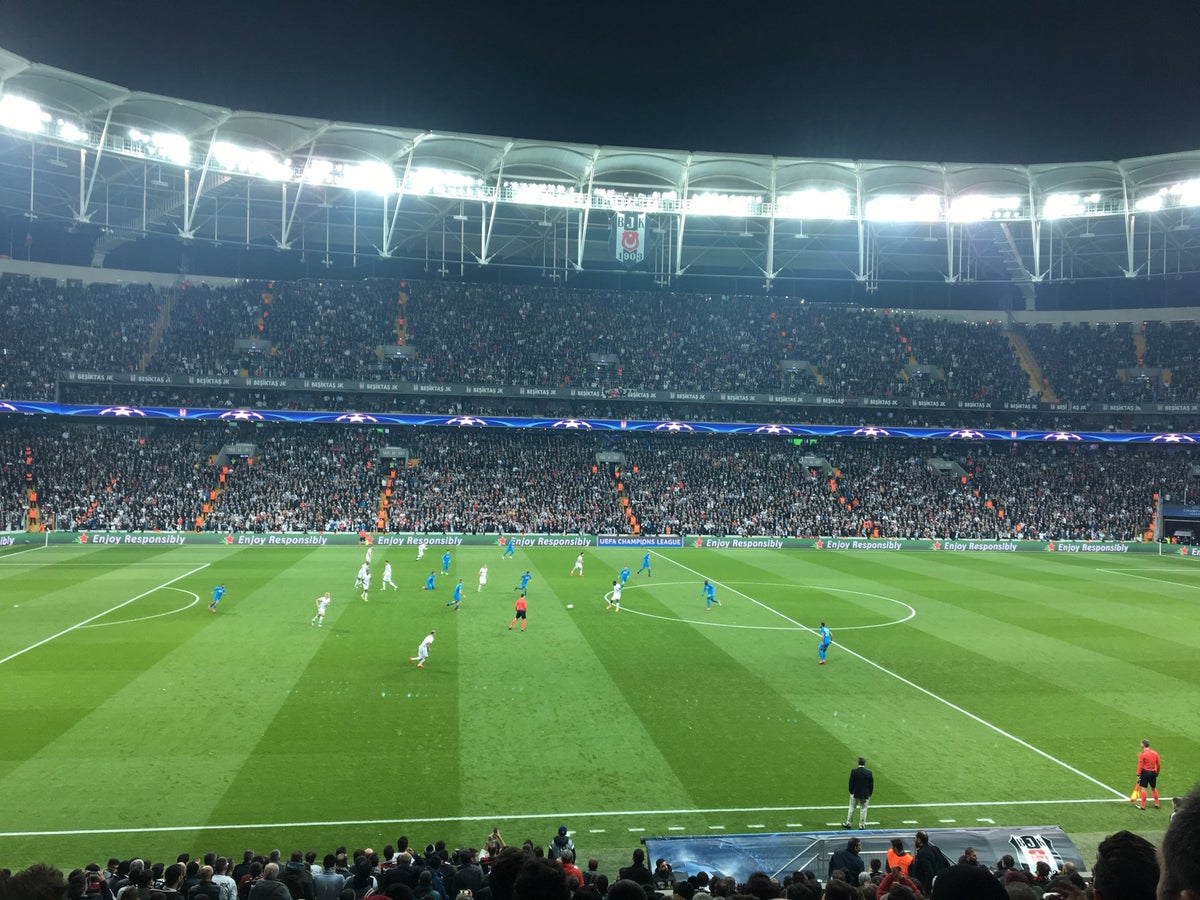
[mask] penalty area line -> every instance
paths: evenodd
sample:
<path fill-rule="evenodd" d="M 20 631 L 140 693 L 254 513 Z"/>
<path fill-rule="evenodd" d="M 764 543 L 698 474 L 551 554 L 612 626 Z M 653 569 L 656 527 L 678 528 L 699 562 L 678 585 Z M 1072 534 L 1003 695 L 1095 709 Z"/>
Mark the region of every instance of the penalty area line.
<path fill-rule="evenodd" d="M 216 831 L 232 831 L 310 827 L 356 827 L 382 825 L 425 824 L 447 824 L 485 822 L 516 822 L 536 820 L 558 820 L 568 816 L 574 819 L 682 815 L 692 816 L 743 813 L 780 813 L 844 811 L 844 804 L 833 805 L 805 806 L 603 811 L 588 811 L 541 813 L 520 815 L 493 815 L 314 821 L 117 828 L 102 829 L 48 830 L 16 832 L 0 832 L 0 838 L 55 837 L 91 835 L 110 835 Z M 1048 806 L 1128 802 L 1126 798 L 1054 799 L 997 801 L 896 804 L 872 804 L 872 808 L 901 810 L 906 809 Z"/>
<path fill-rule="evenodd" d="M 165 588 L 210 566 L 209 562 L 156 586 L 140 594 L 52 635 L 0 659 L 0 665 L 8 662 L 51 641 L 83 627 L 108 614 L 116 611 L 161 589 Z"/>

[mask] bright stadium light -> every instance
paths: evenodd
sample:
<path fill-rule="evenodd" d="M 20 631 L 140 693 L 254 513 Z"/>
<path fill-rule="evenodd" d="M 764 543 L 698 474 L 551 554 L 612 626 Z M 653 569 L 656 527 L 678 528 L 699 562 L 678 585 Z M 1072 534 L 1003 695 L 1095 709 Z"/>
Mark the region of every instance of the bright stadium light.
<path fill-rule="evenodd" d="M 179 165 L 187 165 L 190 161 L 190 142 L 184 136 L 163 132 L 157 132 L 152 135 L 152 143 L 156 150 L 156 155 Z"/>
<path fill-rule="evenodd" d="M 0 98 L 0 126 L 30 133 L 37 133 L 45 131 L 48 124 L 51 120 L 51 116 L 47 113 L 36 103 L 24 98 L 9 94 Z"/>
<path fill-rule="evenodd" d="M 1169 193 L 1177 197 L 1179 206 L 1200 206 L 1200 179 L 1193 179 L 1170 186 Z"/>
<path fill-rule="evenodd" d="M 308 161 L 303 178 L 304 182 L 311 184 L 332 184 L 336 181 L 334 163 L 329 160 L 321 158 L 313 158 Z"/>
<path fill-rule="evenodd" d="M 995 196 L 974 194 L 956 196 L 949 204 L 948 218 L 954 222 L 965 223 L 1012 219 L 1018 216 L 1021 206 L 1021 198 L 1016 196 Z"/>
<path fill-rule="evenodd" d="M 184 136 L 160 131 L 149 135 L 135 128 L 129 130 L 129 137 L 135 152 L 154 157 L 183 166 L 190 164 L 190 142 Z"/>
<path fill-rule="evenodd" d="M 219 168 L 229 171 L 261 177 L 283 182 L 291 181 L 293 177 L 292 167 L 289 160 L 279 160 L 266 150 L 253 150 L 222 141 L 216 141 L 212 148 L 213 158 Z"/>
<path fill-rule="evenodd" d="M 624 212 L 672 212 L 676 210 L 679 196 L 673 191 L 643 193 L 639 192 L 623 191 L 607 188 L 598 187 L 593 189 L 594 205 L 600 208 Z"/>
<path fill-rule="evenodd" d="M 1043 219 L 1057 219 L 1072 216 L 1082 215 L 1086 209 L 1084 199 L 1076 194 L 1057 193 L 1049 195 L 1046 199 L 1043 209 Z"/>
<path fill-rule="evenodd" d="M 514 181 L 504 182 L 503 191 L 506 199 L 523 204 L 562 208 L 581 208 L 584 204 L 584 196 L 576 191 L 574 187 L 561 184 Z"/>
<path fill-rule="evenodd" d="M 361 163 L 346 166 L 342 172 L 341 185 L 350 189 L 368 191 L 386 196 L 397 192 L 398 186 L 395 174 L 391 167 L 384 163 L 376 161 L 366 161 Z"/>
<path fill-rule="evenodd" d="M 689 213 L 693 214 L 715 216 L 751 216 L 762 214 L 763 198 L 759 196 L 736 194 L 712 193 L 706 192 L 692 195 L 688 200 L 687 208 Z"/>
<path fill-rule="evenodd" d="M 1134 207 L 1137 212 L 1151 212 L 1158 211 L 1164 208 L 1164 196 L 1166 193 L 1166 189 L 1161 189 L 1153 194 L 1138 198 L 1135 202 Z"/>
<path fill-rule="evenodd" d="M 462 197 L 473 197 L 479 195 L 482 181 L 468 174 L 426 167 L 419 167 L 409 170 L 405 184 L 405 189 L 408 193 L 441 196 Z"/>
<path fill-rule="evenodd" d="M 838 188 L 825 190 L 817 189 L 807 189 L 779 196 L 776 207 L 776 218 L 795 219 L 820 219 L 831 220 L 848 218 L 850 213 L 850 196 L 845 190 Z"/>
<path fill-rule="evenodd" d="M 74 123 L 63 119 L 58 119 L 56 123 L 57 132 L 58 136 L 64 140 L 74 143 L 86 143 L 89 139 L 89 135 Z"/>
<path fill-rule="evenodd" d="M 914 196 L 886 195 L 873 198 L 866 203 L 864 209 L 865 216 L 869 221 L 888 222 L 935 222 L 940 220 L 942 211 L 942 198 L 934 193 Z"/>

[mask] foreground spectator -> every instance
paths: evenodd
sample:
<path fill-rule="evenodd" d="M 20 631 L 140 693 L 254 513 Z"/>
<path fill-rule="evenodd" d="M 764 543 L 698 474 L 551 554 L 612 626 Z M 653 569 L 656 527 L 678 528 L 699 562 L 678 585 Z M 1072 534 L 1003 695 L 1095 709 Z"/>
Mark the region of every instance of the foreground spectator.
<path fill-rule="evenodd" d="M 1096 900 L 1155 900 L 1159 877 L 1159 866 L 1155 846 L 1144 838 L 1129 831 L 1119 831 L 1102 840 L 1097 851 L 1097 860 L 1093 867 L 1093 889 Z"/>

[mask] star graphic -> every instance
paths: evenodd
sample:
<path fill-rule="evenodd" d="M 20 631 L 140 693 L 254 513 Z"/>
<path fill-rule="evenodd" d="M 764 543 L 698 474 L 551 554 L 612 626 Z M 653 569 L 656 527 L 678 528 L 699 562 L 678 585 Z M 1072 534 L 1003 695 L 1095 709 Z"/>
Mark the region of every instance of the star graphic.
<path fill-rule="evenodd" d="M 700 548 L 704 545 L 701 537 L 697 537 L 694 543 L 695 547 Z"/>
<path fill-rule="evenodd" d="M 77 542 L 81 544 L 86 544 L 88 540 L 88 535 L 85 533 L 81 533 L 77 538 Z"/>
<path fill-rule="evenodd" d="M 815 549 L 822 549 L 824 545 L 823 540 L 819 539 L 815 542 Z"/>
<path fill-rule="evenodd" d="M 940 550 L 941 548 L 941 542 L 939 541 L 935 541 L 933 545 L 933 549 L 936 550 Z"/>
<path fill-rule="evenodd" d="M 233 535 L 226 535 L 224 539 L 226 545 L 232 545 L 234 541 Z"/>

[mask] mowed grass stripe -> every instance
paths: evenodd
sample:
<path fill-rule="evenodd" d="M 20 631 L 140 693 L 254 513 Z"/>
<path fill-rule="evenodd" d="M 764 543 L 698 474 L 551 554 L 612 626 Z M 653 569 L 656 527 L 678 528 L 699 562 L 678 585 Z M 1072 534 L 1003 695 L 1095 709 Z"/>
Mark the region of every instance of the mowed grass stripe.
<path fill-rule="evenodd" d="M 75 632 L 36 653 L 41 662 L 55 669 L 81 715 L 53 714 L 57 732 L 54 741 L 30 756 L 0 784 L 15 819 L 45 828 L 82 821 L 119 827 L 175 825 L 186 810 L 188 821 L 203 820 L 220 794 L 213 786 L 224 784 L 254 750 L 244 739 L 244 714 L 261 712 L 264 697 L 272 709 L 278 702 L 269 686 L 287 679 L 290 669 L 277 661 L 255 667 L 256 657 L 241 654 L 237 636 L 258 634 L 256 607 L 267 607 L 279 570 L 255 564 L 263 560 L 233 549 L 220 554 L 221 566 L 231 590 L 216 617 L 207 612 L 203 604 L 177 615 L 102 629 Z M 151 804 L 113 804 L 111 794 L 94 790 L 98 772 L 113 785 L 154 785 L 163 798 Z M 210 579 L 197 574 L 190 588 L 198 593 L 208 588 Z M 61 810 L 47 798 L 70 798 Z"/>
<path fill-rule="evenodd" d="M 530 593 L 527 632 L 509 628 L 516 591 L 494 599 L 486 597 L 458 614 L 463 682 L 475 688 L 461 698 L 464 771 L 463 808 L 480 815 L 519 811 L 532 814 L 549 814 L 566 809 L 633 808 L 645 801 L 647 783 L 656 785 L 655 796 L 682 802 L 687 794 L 602 660 L 597 655 L 585 635 L 620 624 L 605 620 L 604 604 L 593 597 L 603 581 L 599 571 L 563 582 L 573 556 L 563 571 L 542 579 L 540 590 Z"/>
<path fill-rule="evenodd" d="M 215 824 L 264 820 L 264 790 L 273 794 L 267 807 L 286 822 L 334 818 L 370 818 L 387 803 L 378 779 L 394 768 L 400 745 L 391 724 L 390 687 L 404 649 L 398 629 L 403 594 L 378 590 L 382 564 L 374 574 L 370 602 L 364 603 L 352 585 L 363 556 L 361 548 L 327 548 L 313 551 L 273 550 L 294 562 L 271 585 L 270 596 L 251 604 L 254 620 L 227 636 L 232 657 L 242 669 L 230 679 L 254 685 L 253 709 L 231 707 L 223 712 L 227 732 L 244 750 L 238 771 L 219 783 L 220 800 L 210 820 Z M 315 599 L 328 589 L 333 599 L 322 628 L 314 627 Z"/>

